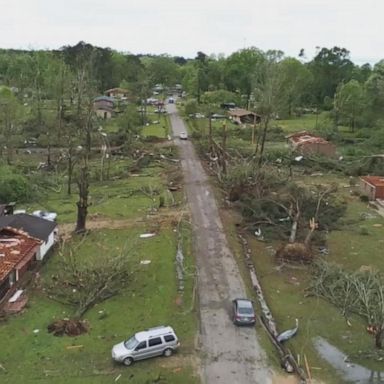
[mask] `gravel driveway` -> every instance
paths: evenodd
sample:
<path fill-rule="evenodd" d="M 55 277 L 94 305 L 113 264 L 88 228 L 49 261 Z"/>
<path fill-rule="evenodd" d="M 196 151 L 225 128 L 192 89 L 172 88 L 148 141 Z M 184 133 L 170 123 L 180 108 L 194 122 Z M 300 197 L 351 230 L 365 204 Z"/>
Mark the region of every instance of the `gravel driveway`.
<path fill-rule="evenodd" d="M 175 105 L 170 104 L 166 107 L 169 113 L 175 140 L 180 149 L 181 162 L 184 175 L 185 187 L 193 224 L 194 250 L 196 257 L 198 273 L 198 287 L 200 311 L 200 339 L 202 366 L 201 373 L 203 383 L 210 384 L 216 383 L 221 384 L 267 384 L 272 383 L 272 373 L 267 364 L 265 355 L 258 341 L 255 328 L 251 327 L 237 327 L 232 324 L 230 317 L 231 299 L 238 297 L 246 297 L 245 288 L 238 267 L 230 250 L 226 239 L 215 199 L 206 174 L 194 150 L 192 143 L 188 140 L 182 140 L 178 138 L 180 132 L 186 132 L 186 128 L 182 120 L 178 115 Z"/>

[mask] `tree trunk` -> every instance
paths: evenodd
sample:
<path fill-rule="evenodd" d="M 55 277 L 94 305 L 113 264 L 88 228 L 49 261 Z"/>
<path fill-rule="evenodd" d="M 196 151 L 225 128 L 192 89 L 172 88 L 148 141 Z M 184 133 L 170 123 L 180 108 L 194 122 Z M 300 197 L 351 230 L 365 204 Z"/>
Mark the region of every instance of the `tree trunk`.
<path fill-rule="evenodd" d="M 258 163 L 259 167 L 262 165 L 263 158 L 264 148 L 266 137 L 267 132 L 269 123 L 269 116 L 266 116 L 264 123 L 264 128 L 262 134 L 260 148 L 260 154 Z"/>
<path fill-rule="evenodd" d="M 222 170 L 223 174 L 226 174 L 227 170 L 226 157 L 226 149 L 227 131 L 227 127 L 225 121 L 223 124 L 223 134 L 222 147 L 223 151 L 222 156 Z"/>
<path fill-rule="evenodd" d="M 209 152 L 212 152 L 213 147 L 212 138 L 212 115 L 213 114 L 209 113 Z"/>
<path fill-rule="evenodd" d="M 77 204 L 77 221 L 76 226 L 75 233 L 84 233 L 86 230 L 86 221 L 88 210 L 88 197 L 89 189 L 88 191 L 89 183 L 88 177 L 89 179 L 88 169 L 86 165 L 81 168 L 80 172 L 80 176 L 78 181 L 79 193 L 79 201 L 75 204 Z"/>
<path fill-rule="evenodd" d="M 383 344 L 382 346 L 383 340 L 383 336 L 384 330 L 381 326 L 377 331 L 375 335 L 375 344 L 376 348 L 381 349 L 383 348 Z"/>

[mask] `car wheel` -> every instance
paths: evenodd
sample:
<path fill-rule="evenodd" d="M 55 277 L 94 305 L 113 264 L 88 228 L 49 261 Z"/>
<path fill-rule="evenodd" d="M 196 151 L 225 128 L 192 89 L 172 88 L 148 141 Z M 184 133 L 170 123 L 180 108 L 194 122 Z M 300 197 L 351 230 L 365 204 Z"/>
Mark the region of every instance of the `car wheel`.
<path fill-rule="evenodd" d="M 123 364 L 126 366 L 128 366 L 132 365 L 133 361 L 134 360 L 130 357 L 128 357 L 123 360 Z"/>
<path fill-rule="evenodd" d="M 167 348 L 164 352 L 164 356 L 166 357 L 170 357 L 173 353 L 173 350 L 171 348 Z"/>

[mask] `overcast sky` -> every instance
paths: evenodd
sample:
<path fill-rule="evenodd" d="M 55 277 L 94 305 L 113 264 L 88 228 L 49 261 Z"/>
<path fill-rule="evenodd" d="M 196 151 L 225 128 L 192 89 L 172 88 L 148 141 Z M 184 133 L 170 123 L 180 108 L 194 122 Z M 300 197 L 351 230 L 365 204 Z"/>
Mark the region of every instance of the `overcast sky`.
<path fill-rule="evenodd" d="M 195 57 L 198 50 L 208 54 L 228 54 L 245 47 L 255 46 L 263 50 L 280 49 L 290 56 L 297 56 L 301 48 L 305 49 L 308 60 L 316 53 L 316 47 L 332 47 L 336 45 L 350 50 L 352 59 L 356 64 L 374 63 L 384 57 L 384 0 L 182 0 L 0 0 L 0 48 L 58 48 L 64 45 L 73 45 L 82 40 L 97 46 L 108 47 L 125 52 L 179 55 L 186 57 Z"/>

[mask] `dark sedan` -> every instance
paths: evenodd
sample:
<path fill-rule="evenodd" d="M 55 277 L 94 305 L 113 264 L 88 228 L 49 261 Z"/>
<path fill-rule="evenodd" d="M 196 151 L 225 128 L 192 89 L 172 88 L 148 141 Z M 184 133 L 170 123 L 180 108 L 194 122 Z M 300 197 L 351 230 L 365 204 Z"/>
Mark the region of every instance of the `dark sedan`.
<path fill-rule="evenodd" d="M 238 299 L 233 300 L 233 320 L 234 324 L 239 325 L 254 325 L 256 320 L 253 305 L 251 300 L 238 298 Z"/>

